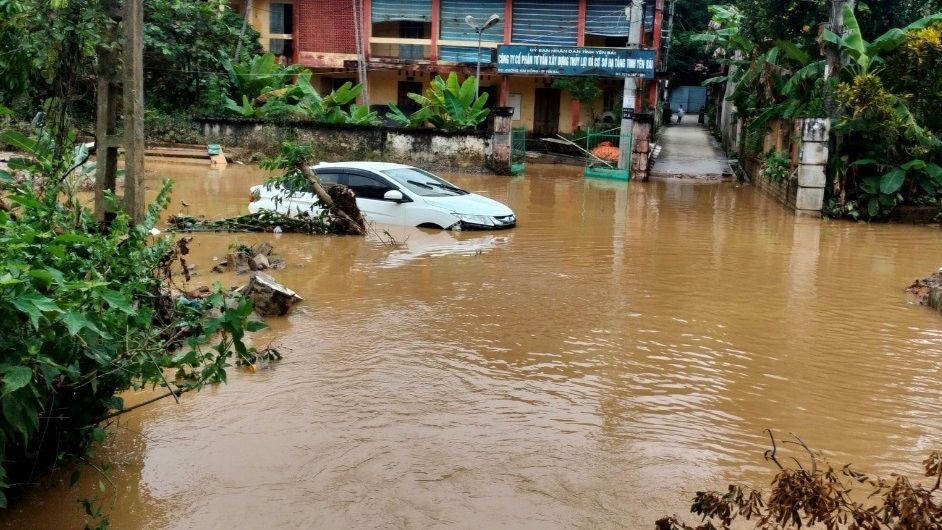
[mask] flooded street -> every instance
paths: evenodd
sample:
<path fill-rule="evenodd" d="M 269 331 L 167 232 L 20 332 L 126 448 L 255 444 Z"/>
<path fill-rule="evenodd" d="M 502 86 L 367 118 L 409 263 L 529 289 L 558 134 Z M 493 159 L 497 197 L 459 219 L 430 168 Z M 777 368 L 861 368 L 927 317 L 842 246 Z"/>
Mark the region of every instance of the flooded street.
<path fill-rule="evenodd" d="M 506 203 L 516 212 L 520 225 L 510 231 L 461 233 L 388 227 L 397 245 L 370 238 L 256 234 L 195 234 L 190 261 L 199 267 L 193 286 L 218 280 L 233 286 L 245 278 L 209 273 L 214 257 L 222 257 L 231 243 L 270 241 L 289 266 L 271 274 L 306 299 L 289 318 L 273 318 L 254 343 L 279 347 L 285 360 L 255 374 L 232 369 L 229 384 L 134 411 L 123 418 L 95 460 L 110 464 L 113 484 L 105 498 L 113 528 L 428 528 L 541 528 L 604 527 L 652 528 L 654 519 L 672 513 L 685 514 L 694 491 L 740 481 L 766 487 L 772 473 L 761 457 L 768 444 L 762 429 L 796 433 L 839 466 L 851 461 L 862 471 L 915 473 L 942 435 L 942 315 L 907 302 L 904 287 L 942 264 L 939 228 L 798 219 L 748 185 L 667 181 L 624 183 L 583 179 L 580 167 L 529 166 L 525 178 L 443 174 L 458 185 Z M 249 187 L 265 178 L 256 168 L 234 165 L 224 169 L 148 161 L 154 190 L 162 177 L 176 180 L 172 212 L 218 217 L 246 213 Z M 80 528 L 83 518 L 75 499 L 91 495 L 99 479 L 87 471 L 75 490 L 59 485 L 67 473 L 19 498 L 0 521 L 5 528 Z"/>

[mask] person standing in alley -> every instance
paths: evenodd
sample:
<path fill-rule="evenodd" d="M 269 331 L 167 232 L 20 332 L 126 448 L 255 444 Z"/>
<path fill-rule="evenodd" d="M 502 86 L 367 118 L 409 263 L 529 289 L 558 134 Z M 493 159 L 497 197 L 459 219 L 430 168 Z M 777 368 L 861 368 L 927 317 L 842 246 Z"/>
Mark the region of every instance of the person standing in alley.
<path fill-rule="evenodd" d="M 680 105 L 678 109 L 678 118 L 677 122 L 680 124 L 685 114 L 685 110 L 683 106 L 684 105 Z"/>

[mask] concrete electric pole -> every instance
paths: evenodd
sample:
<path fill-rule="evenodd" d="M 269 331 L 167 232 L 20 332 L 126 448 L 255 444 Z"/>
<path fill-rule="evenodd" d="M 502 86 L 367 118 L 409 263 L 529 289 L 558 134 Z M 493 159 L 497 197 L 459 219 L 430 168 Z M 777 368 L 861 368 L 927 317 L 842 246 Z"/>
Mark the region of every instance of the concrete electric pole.
<path fill-rule="evenodd" d="M 621 124 L 618 169 L 627 169 L 630 173 L 630 159 L 633 148 L 632 131 L 637 88 L 637 78 L 629 76 L 625 78 L 622 103 L 623 111 Z M 627 48 L 632 49 L 640 48 L 642 17 L 642 0 L 632 0 L 632 4 L 624 9 L 629 25 Z M 629 140 L 627 145 L 623 145 L 626 138 Z"/>
<path fill-rule="evenodd" d="M 123 25 L 122 62 L 118 53 L 115 49 L 105 47 L 99 48 L 96 136 L 97 159 L 95 197 L 96 216 L 101 221 L 108 222 L 114 217 L 114 212 L 108 212 L 105 197 L 106 191 L 115 192 L 116 184 L 118 149 L 123 146 L 125 151 L 125 182 L 123 198 L 124 208 L 134 223 L 141 223 L 145 213 L 144 189 L 143 30 L 143 0 L 126 0 L 122 9 L 112 2 L 108 9 L 110 15 Z M 122 115 L 123 135 L 117 134 L 118 115 Z M 113 32 L 111 42 L 117 42 L 117 34 Z M 123 93 L 123 98 L 119 99 L 119 87 Z M 122 112 L 117 111 L 123 99 Z"/>

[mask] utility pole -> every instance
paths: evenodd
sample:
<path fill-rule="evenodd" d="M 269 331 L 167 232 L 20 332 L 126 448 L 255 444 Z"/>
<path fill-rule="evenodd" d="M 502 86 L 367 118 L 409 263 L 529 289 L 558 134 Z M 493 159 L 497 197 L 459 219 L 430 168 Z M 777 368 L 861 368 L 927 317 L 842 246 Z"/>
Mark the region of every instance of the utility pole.
<path fill-rule="evenodd" d="M 105 191 L 116 192 L 116 182 L 118 150 L 123 145 L 125 152 L 125 180 L 123 204 L 133 223 L 141 223 L 145 214 L 144 197 L 143 53 L 143 0 L 126 0 L 122 10 L 112 2 L 108 7 L 109 14 L 123 25 L 122 64 L 119 70 L 119 55 L 116 50 L 103 47 L 98 50 L 99 59 L 96 134 L 96 144 L 98 160 L 96 171 L 95 207 L 98 221 L 109 222 L 114 216 L 114 212 L 108 212 L 105 197 Z M 123 98 L 122 112 L 124 135 L 117 135 L 118 107 Z M 124 97 L 119 99 L 117 91 L 120 86 Z M 110 40 L 117 43 L 117 35 L 113 33 Z"/>
<path fill-rule="evenodd" d="M 669 0 L 669 17 L 666 31 L 666 35 L 662 35 L 662 39 L 664 42 L 664 54 L 661 63 L 665 69 L 668 62 L 670 52 L 675 8 L 675 0 Z"/>
<path fill-rule="evenodd" d="M 633 147 L 632 130 L 637 88 L 637 78 L 630 76 L 625 78 L 623 91 L 622 114 L 618 168 L 630 171 L 629 163 Z M 642 0 L 632 0 L 632 4 L 624 9 L 629 23 L 629 30 L 627 47 L 632 50 L 640 47 L 642 19 Z"/>
<path fill-rule="evenodd" d="M 105 190 L 114 192 L 116 184 L 118 149 L 121 140 L 116 136 L 118 110 L 120 105 L 119 93 L 120 85 L 118 74 L 119 63 L 117 50 L 110 46 L 101 46 L 97 52 L 97 110 L 95 134 L 97 159 L 94 204 L 96 215 L 99 222 L 110 222 L 114 217 L 114 212 L 109 212 L 105 199 Z M 112 25 L 103 41 L 109 44 L 118 42 L 116 27 Z M 120 13 L 113 0 L 105 4 L 106 12 L 113 18 L 117 18 Z"/>
<path fill-rule="evenodd" d="M 367 71 L 366 60 L 366 51 L 364 43 L 364 30 L 363 25 L 364 17 L 362 0 L 352 0 L 354 21 L 354 30 L 356 45 L 358 82 L 363 88 L 361 93 L 362 99 L 362 104 L 368 106 L 369 101 Z"/>

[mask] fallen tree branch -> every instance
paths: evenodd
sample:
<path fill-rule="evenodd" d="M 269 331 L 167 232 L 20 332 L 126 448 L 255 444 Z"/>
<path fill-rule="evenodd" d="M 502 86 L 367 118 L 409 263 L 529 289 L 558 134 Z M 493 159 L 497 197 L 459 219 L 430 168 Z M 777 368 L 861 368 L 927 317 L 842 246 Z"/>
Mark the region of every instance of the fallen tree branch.
<path fill-rule="evenodd" d="M 355 211 L 346 211 L 345 208 L 337 204 L 331 196 L 320 183 L 317 177 L 310 167 L 307 161 L 302 159 L 297 165 L 297 169 L 303 174 L 310 184 L 315 192 L 321 203 L 324 204 L 331 213 L 346 223 L 349 233 L 357 235 L 367 235 L 366 225 L 358 209 L 356 209 L 355 201 L 349 201 Z"/>
<path fill-rule="evenodd" d="M 172 396 L 176 399 L 184 393 L 193 389 L 195 387 L 190 387 L 183 389 L 177 389 L 137 404 L 133 406 L 112 412 L 99 421 L 103 422 L 136 409 L 153 403 Z"/>

